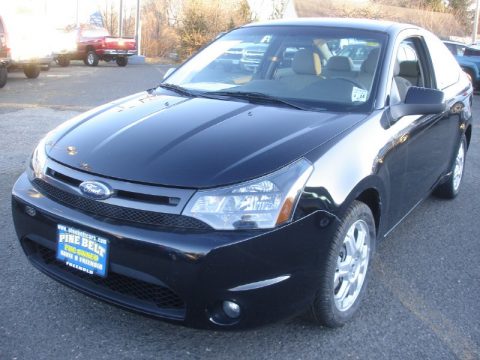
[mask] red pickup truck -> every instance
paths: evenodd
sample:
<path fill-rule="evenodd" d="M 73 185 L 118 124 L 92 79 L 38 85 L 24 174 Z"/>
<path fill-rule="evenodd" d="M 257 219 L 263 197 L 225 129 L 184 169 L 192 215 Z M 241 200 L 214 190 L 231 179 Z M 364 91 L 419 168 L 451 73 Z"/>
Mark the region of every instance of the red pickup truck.
<path fill-rule="evenodd" d="M 7 36 L 3 22 L 3 21 L 0 15 L 0 88 L 4 87 L 7 81 L 7 67 L 10 61 L 9 56 L 9 51 L 7 43 Z"/>
<path fill-rule="evenodd" d="M 100 60 L 109 61 L 116 61 L 117 65 L 122 67 L 128 65 L 128 57 L 137 54 L 135 39 L 131 38 L 122 38 L 110 36 L 107 30 L 103 28 L 89 26 L 85 27 L 75 28 L 64 35 L 76 42 L 75 50 L 61 50 L 55 55 L 55 59 L 60 66 L 68 66 L 71 60 L 83 60 L 86 65 L 91 66 L 97 66 Z"/>

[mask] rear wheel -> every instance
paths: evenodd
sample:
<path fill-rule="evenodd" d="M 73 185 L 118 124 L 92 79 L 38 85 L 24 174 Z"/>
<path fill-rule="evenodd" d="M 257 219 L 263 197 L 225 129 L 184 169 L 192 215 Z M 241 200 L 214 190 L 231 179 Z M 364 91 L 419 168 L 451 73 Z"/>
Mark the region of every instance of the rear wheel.
<path fill-rule="evenodd" d="M 84 62 L 85 62 L 86 65 L 91 66 L 97 66 L 99 62 L 99 57 L 95 52 L 95 51 L 90 50 L 92 51 L 88 51 Z"/>
<path fill-rule="evenodd" d="M 117 65 L 121 67 L 125 67 L 128 63 L 128 58 L 126 57 L 117 57 L 116 60 Z"/>
<path fill-rule="evenodd" d="M 460 189 L 461 182 L 463 178 L 464 169 L 467 144 L 466 139 L 464 135 L 462 135 L 462 138 L 458 148 L 454 163 L 453 163 L 450 174 L 445 182 L 441 184 L 435 189 L 434 194 L 438 197 L 447 199 L 451 199 L 455 198 L 458 194 Z"/>
<path fill-rule="evenodd" d="M 7 74 L 8 72 L 6 67 L 4 66 L 0 66 L 0 88 L 2 88 L 6 85 L 7 79 Z"/>
<path fill-rule="evenodd" d="M 362 202 L 354 201 L 345 214 L 338 229 L 331 242 L 329 251 L 325 256 L 324 263 L 320 271 L 320 282 L 318 291 L 315 299 L 311 306 L 311 315 L 315 322 L 328 327 L 341 327 L 353 317 L 359 306 L 365 291 L 368 275 L 369 266 L 375 247 L 375 223 L 370 208 Z"/>
<path fill-rule="evenodd" d="M 27 78 L 33 79 L 38 77 L 40 73 L 41 69 L 40 65 L 34 64 L 28 64 L 30 65 L 25 65 L 23 69 L 24 73 Z"/>

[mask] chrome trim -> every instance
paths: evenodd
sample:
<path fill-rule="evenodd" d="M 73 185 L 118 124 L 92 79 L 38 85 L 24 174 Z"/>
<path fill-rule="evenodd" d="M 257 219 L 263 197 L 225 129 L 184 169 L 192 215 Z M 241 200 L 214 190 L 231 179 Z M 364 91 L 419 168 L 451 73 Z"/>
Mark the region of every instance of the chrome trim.
<path fill-rule="evenodd" d="M 48 158 L 44 171 L 49 168 L 54 171 L 79 181 L 79 183 L 86 181 L 98 181 L 109 185 L 113 190 L 113 194 L 110 198 L 103 200 L 96 200 L 105 203 L 134 209 L 150 211 L 161 213 L 176 214 L 180 215 L 184 207 L 196 191 L 192 189 L 181 189 L 158 186 L 139 184 L 131 182 L 111 179 L 100 176 L 94 175 L 67 167 Z M 174 198 L 178 198 L 179 202 L 175 205 L 157 204 L 140 200 L 132 200 L 124 198 L 120 198 L 116 195 L 119 190 L 140 194 L 156 196 L 162 196 Z M 85 196 L 81 191 L 79 186 L 75 186 L 48 175 L 44 172 L 41 178 L 48 183 L 62 190 L 81 196 Z"/>
<path fill-rule="evenodd" d="M 289 275 L 285 275 L 270 279 L 263 280 L 247 284 L 242 285 L 229 289 L 229 291 L 245 291 L 257 289 L 264 287 L 270 286 L 286 280 L 290 278 L 292 276 L 288 274 Z"/>

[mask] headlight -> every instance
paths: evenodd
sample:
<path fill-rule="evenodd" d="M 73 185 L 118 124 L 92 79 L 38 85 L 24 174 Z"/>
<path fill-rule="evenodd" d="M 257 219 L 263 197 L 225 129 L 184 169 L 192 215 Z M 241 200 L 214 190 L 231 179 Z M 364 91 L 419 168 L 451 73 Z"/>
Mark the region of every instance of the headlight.
<path fill-rule="evenodd" d="M 33 177 L 37 178 L 42 176 L 43 174 L 47 159 L 46 150 L 46 145 L 45 138 L 39 142 L 39 143 L 34 151 L 32 155 L 30 166 L 33 171 Z"/>
<path fill-rule="evenodd" d="M 300 194 L 313 169 L 312 164 L 304 159 L 300 160 L 267 176 L 240 184 L 222 188 L 198 191 L 187 204 L 183 214 L 200 220 L 219 230 L 266 228 L 272 228 L 291 220 L 296 205 Z"/>

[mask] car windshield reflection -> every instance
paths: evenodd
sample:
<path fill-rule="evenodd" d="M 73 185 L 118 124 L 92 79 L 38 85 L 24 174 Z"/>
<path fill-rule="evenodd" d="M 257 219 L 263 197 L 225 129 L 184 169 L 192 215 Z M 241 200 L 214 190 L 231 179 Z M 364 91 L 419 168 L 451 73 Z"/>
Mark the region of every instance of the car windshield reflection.
<path fill-rule="evenodd" d="M 348 29 L 337 29 L 302 27 L 298 28 L 259 26 L 235 30 L 223 36 L 188 61 L 167 79 L 168 83 L 206 94 L 219 91 L 258 93 L 304 105 L 308 108 L 325 109 L 341 111 L 369 111 L 375 90 L 374 84 L 378 71 L 381 50 L 385 41 L 384 35 L 371 31 L 355 31 Z"/>

